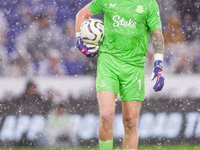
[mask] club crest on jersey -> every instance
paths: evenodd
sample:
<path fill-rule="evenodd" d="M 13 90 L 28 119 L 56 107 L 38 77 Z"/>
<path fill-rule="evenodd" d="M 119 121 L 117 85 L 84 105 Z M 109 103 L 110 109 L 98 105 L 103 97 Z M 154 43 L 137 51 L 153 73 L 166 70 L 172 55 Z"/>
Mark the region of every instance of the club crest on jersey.
<path fill-rule="evenodd" d="M 137 5 L 137 7 L 136 12 L 141 13 L 145 12 L 144 11 L 143 6 L 141 5 Z"/>
<path fill-rule="evenodd" d="M 113 26 L 116 27 L 121 26 L 126 27 L 124 28 L 130 27 L 134 29 L 136 28 L 136 24 L 138 24 L 131 19 L 128 20 L 130 21 L 126 21 L 123 17 L 122 19 L 119 15 L 115 15 L 115 17 L 114 15 L 112 19 L 114 20 Z"/>

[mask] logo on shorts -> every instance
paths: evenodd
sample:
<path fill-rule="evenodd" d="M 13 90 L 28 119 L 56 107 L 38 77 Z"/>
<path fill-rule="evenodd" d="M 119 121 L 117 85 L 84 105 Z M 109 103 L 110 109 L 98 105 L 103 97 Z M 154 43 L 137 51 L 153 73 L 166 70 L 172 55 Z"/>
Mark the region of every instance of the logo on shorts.
<path fill-rule="evenodd" d="M 159 18 L 160 16 L 160 12 L 158 10 L 157 14 Z"/>
<path fill-rule="evenodd" d="M 101 87 L 105 87 L 106 86 L 106 82 L 103 78 L 102 81 L 101 79 L 98 86 Z"/>
<path fill-rule="evenodd" d="M 143 6 L 141 5 L 137 5 L 137 7 L 136 12 L 141 13 L 145 12 L 144 11 Z"/>

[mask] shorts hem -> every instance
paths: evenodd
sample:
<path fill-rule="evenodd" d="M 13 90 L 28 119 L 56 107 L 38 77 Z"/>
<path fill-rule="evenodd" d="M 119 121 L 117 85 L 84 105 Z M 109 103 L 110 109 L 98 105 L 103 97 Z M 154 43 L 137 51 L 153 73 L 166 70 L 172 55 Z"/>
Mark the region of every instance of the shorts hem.
<path fill-rule="evenodd" d="M 128 99 L 125 100 L 119 99 L 123 102 L 132 101 L 136 101 L 143 102 L 144 101 L 144 97 L 142 100 L 142 98 L 140 99 L 130 99 L 132 100 Z"/>
<path fill-rule="evenodd" d="M 100 89 L 95 91 L 108 91 L 113 92 L 117 97 L 118 93 L 119 92 L 115 92 L 111 90 L 105 89 Z"/>

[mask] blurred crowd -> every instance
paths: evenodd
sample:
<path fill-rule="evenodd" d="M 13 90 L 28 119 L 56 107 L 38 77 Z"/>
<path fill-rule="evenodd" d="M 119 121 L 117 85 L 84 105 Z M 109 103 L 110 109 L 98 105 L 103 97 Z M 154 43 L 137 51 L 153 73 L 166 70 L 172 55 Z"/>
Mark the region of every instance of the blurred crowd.
<path fill-rule="evenodd" d="M 182 20 L 180 17 L 181 16 L 173 15 L 166 18 L 165 22 L 163 22 L 163 33 L 165 45 L 165 51 L 164 60 L 165 72 L 170 73 L 178 74 L 183 73 L 200 73 L 200 19 L 200 13 L 197 14 L 195 18 L 194 17 L 194 16 L 189 13 L 185 13 Z M 148 53 L 147 54 L 147 63 L 151 63 L 153 62 L 153 58 L 152 45 L 150 44 Z"/>
<path fill-rule="evenodd" d="M 0 76 L 15 76 L 13 77 L 24 76 L 30 77 L 37 76 L 62 76 L 69 75 L 73 76 L 90 74 L 95 76 L 97 57 L 91 58 L 87 58 L 75 49 L 75 35 L 74 31 L 75 17 L 76 13 L 85 5 L 91 1 L 89 0 L 68 0 L 67 2 L 63 0 L 2 0 L 0 3 Z M 170 73 L 200 73 L 200 55 L 199 51 L 200 31 L 200 13 L 192 11 L 186 11 L 189 9 L 186 6 L 177 0 L 175 4 L 183 5 L 186 7 L 181 7 L 181 10 L 176 7 L 176 12 L 168 15 L 166 7 L 172 8 L 167 0 L 160 9 L 163 25 L 163 31 L 165 42 L 165 61 L 164 59 L 165 72 Z M 153 64 L 153 53 L 150 39 L 150 44 L 147 55 L 147 61 L 146 65 L 149 66 Z M 164 1 L 162 2 L 158 0 L 158 4 L 161 5 Z M 147 67 L 147 73 L 149 68 L 153 67 Z M 103 19 L 101 15 L 99 19 Z"/>
<path fill-rule="evenodd" d="M 1 62 L 0 67 L 0 76 L 26 76 L 30 77 L 35 76 L 59 76 L 72 75 L 95 74 L 96 66 L 96 58 L 87 59 L 79 52 L 75 49 L 75 22 L 74 20 L 80 4 L 78 1 L 67 1 L 59 0 L 55 1 L 39 0 L 19 0 L 15 1 L 11 0 L 0 1 L 1 12 L 0 10 L 0 49 L 0 58 Z M 84 5 L 88 2 L 79 1 Z"/>
<path fill-rule="evenodd" d="M 1 119 L 4 123 L 1 127 L 0 143 L 0 147 L 9 145 L 18 146 L 26 145 L 49 147 L 59 147 L 63 146 L 66 147 L 70 147 L 79 146 L 79 139 L 77 135 L 74 130 L 74 123 L 72 120 L 72 114 L 78 110 L 74 110 L 79 106 L 71 106 L 71 103 L 76 100 L 71 96 L 67 98 L 63 99 L 59 92 L 55 91 L 57 90 L 50 89 L 44 93 L 40 93 L 38 89 L 38 85 L 33 81 L 29 80 L 26 84 L 24 91 L 18 95 L 13 95 L 7 92 L 0 102 L 0 111 Z M 27 127 L 29 127 L 32 133 L 27 133 Z M 17 132 L 11 133 L 12 126 Z M 19 120 L 15 122 L 12 118 L 13 116 Z M 13 126 L 19 126 L 17 125 L 21 126 L 16 128 Z M 34 123 L 32 128 L 32 123 Z M 86 106 L 84 107 L 91 108 Z"/>

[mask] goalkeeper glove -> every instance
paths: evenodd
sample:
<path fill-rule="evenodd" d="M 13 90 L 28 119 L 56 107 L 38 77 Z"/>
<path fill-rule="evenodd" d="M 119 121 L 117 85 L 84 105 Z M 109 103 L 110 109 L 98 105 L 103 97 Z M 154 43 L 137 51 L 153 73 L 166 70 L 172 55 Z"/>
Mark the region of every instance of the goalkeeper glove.
<path fill-rule="evenodd" d="M 153 88 L 155 92 L 161 91 L 164 85 L 164 80 L 165 80 L 162 74 L 163 66 L 163 60 L 162 62 L 163 58 L 163 54 L 155 54 L 154 57 L 155 60 L 154 65 L 154 71 L 153 71 L 151 79 L 153 81 L 156 77 L 156 82 Z"/>
<path fill-rule="evenodd" d="M 78 31 L 76 34 L 76 46 L 79 50 L 81 52 L 88 57 L 92 57 L 96 56 L 97 52 L 98 52 L 99 46 L 88 44 L 84 44 L 82 38 L 81 40 L 80 34 Z"/>

